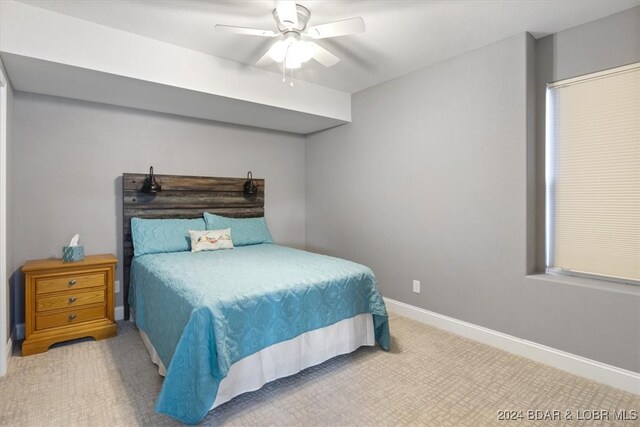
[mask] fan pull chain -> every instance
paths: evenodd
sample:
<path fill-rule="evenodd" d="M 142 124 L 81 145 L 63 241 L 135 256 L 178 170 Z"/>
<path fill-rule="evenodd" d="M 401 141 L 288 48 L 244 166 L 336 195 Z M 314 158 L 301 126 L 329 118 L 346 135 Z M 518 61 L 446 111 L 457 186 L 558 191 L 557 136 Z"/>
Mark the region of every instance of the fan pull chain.
<path fill-rule="evenodd" d="M 289 50 L 290 46 L 287 46 L 284 57 L 283 61 L 282 76 L 282 83 L 285 83 L 286 79 L 285 75 L 286 69 L 286 64 Z"/>
<path fill-rule="evenodd" d="M 291 68 L 290 71 L 291 75 L 290 73 L 290 86 L 292 87 L 294 86 L 293 79 L 293 68 Z"/>

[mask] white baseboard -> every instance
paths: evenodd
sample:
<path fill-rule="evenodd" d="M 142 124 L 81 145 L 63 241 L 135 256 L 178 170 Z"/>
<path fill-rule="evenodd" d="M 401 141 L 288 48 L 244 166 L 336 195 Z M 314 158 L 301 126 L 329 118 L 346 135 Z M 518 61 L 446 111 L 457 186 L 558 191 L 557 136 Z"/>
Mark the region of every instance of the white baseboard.
<path fill-rule="evenodd" d="M 124 306 L 117 306 L 116 308 L 115 306 L 114 313 L 115 319 L 116 321 L 123 320 L 124 318 Z"/>
<path fill-rule="evenodd" d="M 610 365 L 582 357 L 540 344 L 522 339 L 417 307 L 388 298 L 384 298 L 386 304 L 389 311 L 403 316 L 492 346 L 500 349 L 568 372 L 595 381 L 632 393 L 640 395 L 640 374 Z"/>

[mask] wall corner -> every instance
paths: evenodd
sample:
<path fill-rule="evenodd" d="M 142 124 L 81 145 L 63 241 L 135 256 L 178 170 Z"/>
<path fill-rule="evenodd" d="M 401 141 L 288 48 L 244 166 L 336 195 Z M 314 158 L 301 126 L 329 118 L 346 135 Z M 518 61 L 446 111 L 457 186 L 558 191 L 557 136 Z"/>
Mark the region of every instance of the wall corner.
<path fill-rule="evenodd" d="M 525 274 L 531 274 L 539 271 L 541 262 L 539 248 L 539 235 L 543 228 L 539 227 L 545 223 L 540 223 L 538 217 L 538 205 L 539 201 L 537 195 L 539 183 L 537 171 L 539 159 L 536 152 L 536 107 L 537 103 L 536 84 L 536 40 L 528 31 L 525 35 L 525 102 L 526 162 L 526 269 Z"/>

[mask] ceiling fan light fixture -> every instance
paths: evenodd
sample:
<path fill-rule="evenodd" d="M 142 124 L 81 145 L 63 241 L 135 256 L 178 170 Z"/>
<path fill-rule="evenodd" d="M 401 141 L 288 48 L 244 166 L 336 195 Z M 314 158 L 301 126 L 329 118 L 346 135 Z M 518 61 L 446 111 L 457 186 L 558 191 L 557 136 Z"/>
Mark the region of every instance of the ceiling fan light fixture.
<path fill-rule="evenodd" d="M 301 63 L 305 63 L 311 59 L 313 55 L 314 44 L 309 42 L 298 40 L 289 48 L 289 52 L 287 57 L 291 56 Z"/>
<path fill-rule="evenodd" d="M 299 60 L 288 55 L 285 61 L 285 67 L 288 69 L 296 69 L 301 68 L 302 64 Z"/>
<path fill-rule="evenodd" d="M 283 63 L 287 69 L 295 69 L 300 68 L 302 64 L 308 61 L 313 57 L 315 44 L 310 42 L 303 41 L 292 37 L 290 37 L 276 41 L 269 50 L 269 56 L 276 62 Z"/>
<path fill-rule="evenodd" d="M 278 40 L 273 44 L 269 50 L 269 54 L 272 59 L 276 62 L 281 63 L 285 59 L 287 52 L 288 47 L 287 43 L 283 40 Z"/>

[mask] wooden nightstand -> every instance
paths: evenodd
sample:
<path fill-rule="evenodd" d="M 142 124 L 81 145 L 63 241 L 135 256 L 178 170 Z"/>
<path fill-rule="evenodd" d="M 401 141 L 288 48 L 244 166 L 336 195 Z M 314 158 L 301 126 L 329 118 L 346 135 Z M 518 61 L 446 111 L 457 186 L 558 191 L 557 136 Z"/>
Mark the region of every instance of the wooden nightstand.
<path fill-rule="evenodd" d="M 53 343 L 84 337 L 93 337 L 97 340 L 117 336 L 117 327 L 114 320 L 114 272 L 117 259 L 112 255 L 86 256 L 82 261 L 65 263 L 60 259 L 27 261 L 21 269 L 25 274 L 25 340 L 22 347 L 22 356 L 45 352 Z"/>

